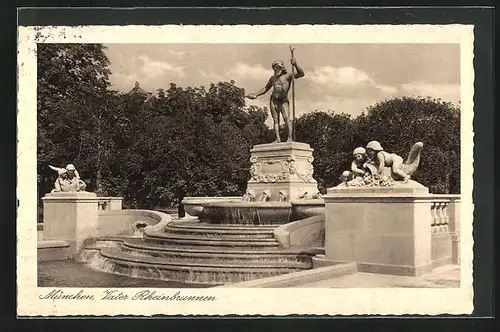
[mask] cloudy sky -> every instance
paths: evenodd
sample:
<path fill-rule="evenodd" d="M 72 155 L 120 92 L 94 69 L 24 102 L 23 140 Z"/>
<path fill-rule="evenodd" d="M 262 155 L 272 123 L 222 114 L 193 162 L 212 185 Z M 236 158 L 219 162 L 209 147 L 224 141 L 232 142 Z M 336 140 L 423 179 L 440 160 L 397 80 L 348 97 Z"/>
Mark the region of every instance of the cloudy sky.
<path fill-rule="evenodd" d="M 316 110 L 331 110 L 349 113 L 355 116 L 364 111 L 366 107 L 380 101 L 397 96 L 428 96 L 435 97 L 458 104 L 460 97 L 460 44 L 294 44 L 296 60 L 305 72 L 305 77 L 296 81 L 295 95 L 297 115 Z M 264 86 L 272 72 L 270 65 L 276 59 L 284 60 L 289 71 L 291 69 L 289 48 L 289 44 L 105 44 L 111 64 L 111 81 L 114 89 L 124 92 L 129 91 L 137 80 L 145 91 L 153 91 L 159 88 L 168 88 L 171 82 L 183 87 L 205 85 L 222 80 L 233 80 L 248 93 L 257 91 Z M 247 105 L 267 106 L 269 102 L 269 93 L 256 100 L 246 100 Z"/>

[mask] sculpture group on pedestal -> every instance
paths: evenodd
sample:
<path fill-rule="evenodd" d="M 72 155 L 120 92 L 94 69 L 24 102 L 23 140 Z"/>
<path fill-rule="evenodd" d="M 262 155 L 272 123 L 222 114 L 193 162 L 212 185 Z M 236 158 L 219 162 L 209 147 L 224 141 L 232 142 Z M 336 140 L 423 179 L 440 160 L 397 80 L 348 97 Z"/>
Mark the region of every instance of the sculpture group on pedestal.
<path fill-rule="evenodd" d="M 58 177 L 55 182 L 54 187 L 51 192 L 76 192 L 85 191 L 86 187 L 85 182 L 81 180 L 78 172 L 73 164 L 69 164 L 64 168 L 55 167 L 50 165 L 49 166 L 51 169 L 57 171 Z"/>
<path fill-rule="evenodd" d="M 353 160 L 351 164 L 351 171 L 343 171 L 341 186 L 362 187 L 380 186 L 383 187 L 393 186 L 397 183 L 407 183 L 412 175 L 418 167 L 420 160 L 420 154 L 424 143 L 419 142 L 415 143 L 411 149 L 406 161 L 399 155 L 385 151 L 378 141 L 371 141 L 364 147 L 357 147 L 353 152 Z"/>

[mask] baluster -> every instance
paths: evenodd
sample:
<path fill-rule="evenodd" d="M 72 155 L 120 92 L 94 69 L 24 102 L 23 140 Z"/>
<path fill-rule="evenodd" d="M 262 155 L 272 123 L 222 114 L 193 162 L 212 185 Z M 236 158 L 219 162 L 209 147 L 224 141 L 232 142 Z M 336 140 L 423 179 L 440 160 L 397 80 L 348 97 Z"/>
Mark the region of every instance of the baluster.
<path fill-rule="evenodd" d="M 450 219 L 448 214 L 448 210 L 449 202 L 445 202 L 444 204 L 443 211 L 443 219 L 444 217 L 443 225 L 444 231 L 448 232 L 449 230 L 449 221 Z"/>
<path fill-rule="evenodd" d="M 443 219 L 443 223 L 446 225 L 450 224 L 449 223 L 449 217 L 448 212 L 449 202 L 444 202 L 443 205 L 442 213 L 444 221 Z"/>
<path fill-rule="evenodd" d="M 436 204 L 437 204 L 436 202 L 432 202 L 431 205 L 431 210 L 432 222 L 431 226 L 434 227 L 436 226 Z"/>
<path fill-rule="evenodd" d="M 444 203 L 442 202 L 438 202 L 436 205 L 436 232 L 442 232 L 443 230 L 443 226 L 445 222 L 445 219 L 443 213 Z"/>
<path fill-rule="evenodd" d="M 443 204 L 442 202 L 438 202 L 436 208 L 437 221 L 436 222 L 437 225 L 440 226 L 443 224 L 442 210 Z"/>

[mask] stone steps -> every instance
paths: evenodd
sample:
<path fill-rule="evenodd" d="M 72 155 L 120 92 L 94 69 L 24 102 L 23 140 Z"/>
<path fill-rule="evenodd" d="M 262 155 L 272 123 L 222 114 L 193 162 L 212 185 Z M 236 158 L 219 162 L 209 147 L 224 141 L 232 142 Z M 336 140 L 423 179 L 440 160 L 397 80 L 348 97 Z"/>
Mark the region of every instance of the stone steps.
<path fill-rule="evenodd" d="M 279 247 L 279 243 L 273 238 L 238 238 L 223 236 L 217 236 L 211 237 L 196 235 L 173 234 L 166 232 L 154 232 L 144 231 L 144 240 L 147 242 L 153 242 L 168 245 L 184 245 L 215 246 L 244 247 Z"/>
<path fill-rule="evenodd" d="M 193 221 L 175 221 L 168 224 L 163 231 L 144 230 L 143 237 L 130 238 L 108 237 L 98 238 L 92 246 L 87 247 L 81 258 L 95 269 L 135 277 L 217 285 L 251 280 L 311 269 L 313 252 L 305 248 L 282 249 L 274 237 L 274 226 L 252 226 L 211 224 Z"/>
<path fill-rule="evenodd" d="M 208 227 L 203 227 L 199 228 L 195 227 L 187 227 L 180 225 L 169 225 L 165 228 L 165 232 L 169 234 L 190 235 L 198 237 L 211 238 L 217 238 L 232 239 L 236 240 L 241 239 L 274 239 L 274 234 L 272 228 L 268 229 L 243 229 L 224 227 L 226 228 L 219 228 L 211 229 Z"/>
<path fill-rule="evenodd" d="M 226 262 L 244 262 L 248 263 L 269 262 L 305 262 L 312 268 L 311 254 L 306 251 L 296 250 L 280 250 L 276 248 L 268 250 L 252 250 L 248 248 L 235 249 L 228 247 L 219 248 L 209 247 L 175 248 L 173 247 L 141 242 L 125 241 L 121 246 L 121 250 L 131 255 L 146 257 L 159 257 L 169 260 L 176 260 L 183 259 L 189 261 L 199 261 L 214 260 Z"/>
<path fill-rule="evenodd" d="M 182 259 L 170 259 L 166 260 L 161 257 L 150 257 L 132 255 L 128 252 L 122 250 L 122 248 L 105 248 L 101 250 L 101 256 L 112 259 L 127 261 L 138 263 L 147 264 L 162 265 L 170 267 L 175 266 L 187 269 L 203 267 L 204 268 L 222 269 L 226 271 L 233 269 L 241 269 L 247 271 L 251 271 L 257 269 L 276 269 L 283 268 L 288 269 L 292 268 L 297 269 L 307 269 L 311 267 L 311 264 L 304 262 L 279 262 L 275 261 L 271 262 L 254 262 L 251 264 L 244 262 L 229 262 L 218 260 L 217 256 L 210 259 L 194 259 L 189 261 Z"/>
<path fill-rule="evenodd" d="M 213 230 L 246 231 L 252 232 L 253 231 L 259 231 L 272 230 L 280 225 L 279 224 L 273 225 L 242 225 L 236 224 L 232 225 L 226 224 L 215 224 L 197 221 L 174 221 L 169 223 L 168 226 L 173 226 L 178 228 L 200 230 Z"/>
<path fill-rule="evenodd" d="M 243 262 L 239 264 L 206 262 L 207 260 L 195 262 L 190 262 L 182 259 L 176 260 L 166 260 L 161 258 L 145 257 L 138 257 L 125 253 L 118 248 L 104 248 L 99 255 L 95 257 L 90 264 L 94 268 L 112 273 L 126 275 L 134 277 L 176 281 L 190 283 L 217 285 L 235 283 L 305 270 L 310 268 L 307 264 L 298 262 L 293 264 L 291 262 L 250 264 Z"/>
<path fill-rule="evenodd" d="M 175 223 L 171 223 L 165 228 L 165 232 L 171 234 L 176 234 L 209 237 L 223 237 L 226 239 L 246 239 L 250 238 L 257 239 L 274 239 L 274 227 L 259 227 L 261 226 L 248 227 L 213 226 L 209 224 L 201 223 L 195 224 Z"/>
<path fill-rule="evenodd" d="M 126 246 L 145 249 L 157 250 L 161 250 L 181 252 L 206 253 L 211 254 L 244 254 L 255 253 L 259 255 L 272 254 L 278 253 L 285 254 L 311 254 L 312 252 L 311 248 L 307 247 L 297 247 L 284 249 L 277 247 L 268 247 L 256 248 L 243 246 L 237 247 L 232 247 L 224 246 L 220 247 L 192 245 L 182 246 L 170 246 L 159 243 L 145 241 L 141 238 L 136 238 L 132 239 L 126 239 L 119 242 Z M 316 254 L 317 250 L 313 252 Z"/>

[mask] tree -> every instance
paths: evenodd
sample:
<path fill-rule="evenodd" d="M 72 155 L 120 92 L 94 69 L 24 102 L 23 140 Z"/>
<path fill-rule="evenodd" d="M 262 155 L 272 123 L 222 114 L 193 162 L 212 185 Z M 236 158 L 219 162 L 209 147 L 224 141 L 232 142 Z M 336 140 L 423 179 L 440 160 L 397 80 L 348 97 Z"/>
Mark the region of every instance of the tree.
<path fill-rule="evenodd" d="M 424 143 L 424 148 L 422 152 L 420 166 L 412 178 L 428 187 L 432 193 L 460 193 L 460 111 L 457 107 L 450 103 L 428 98 L 413 98 L 403 97 L 384 101 L 368 107 L 366 111 L 356 118 L 352 120 L 349 115 L 340 113 L 315 111 L 304 115 L 297 119 L 297 140 L 310 144 L 314 151 L 314 176 L 321 188 L 330 187 L 339 183 L 342 171 L 349 168 L 352 157 L 352 151 L 359 146 L 363 147 L 371 140 L 378 140 L 385 150 L 399 154 L 405 159 L 414 143 L 420 141 Z"/>
<path fill-rule="evenodd" d="M 79 165 L 83 178 L 90 177 L 87 167 L 100 149 L 97 145 L 100 127 L 105 110 L 103 106 L 108 93 L 110 71 L 107 67 L 109 62 L 104 52 L 104 46 L 100 44 L 39 44 L 37 50 L 37 128 L 38 132 L 37 147 L 37 166 L 39 178 L 38 189 L 40 197 L 51 190 L 55 178 L 53 172 L 48 168 L 48 164 L 62 165 L 71 162 Z"/>
<path fill-rule="evenodd" d="M 171 83 L 169 89 L 159 91 L 158 96 L 152 103 L 142 106 L 135 121 L 138 128 L 135 132 L 131 146 L 126 153 L 132 156 L 136 169 L 133 174 L 128 174 L 128 185 L 123 194 L 128 204 L 145 208 L 169 207 L 177 205 L 185 196 L 211 196 L 243 194 L 249 176 L 250 156 L 249 151 L 252 145 L 266 141 L 269 131 L 265 123 L 268 112 L 256 107 L 245 108 L 244 103 L 244 91 L 232 82 L 221 82 L 208 87 L 189 87 L 183 88 Z M 123 99 L 126 108 L 132 107 L 129 100 Z M 125 163 L 118 168 L 124 169 Z"/>
<path fill-rule="evenodd" d="M 304 115 L 297 119 L 296 130 L 297 140 L 307 143 L 314 149 L 313 155 L 314 177 L 318 182 L 320 188 L 330 187 L 336 184 L 341 173 L 347 167 L 350 162 L 350 152 L 353 146 L 353 139 L 355 134 L 352 120 L 348 114 L 340 113 L 315 111 Z"/>
<path fill-rule="evenodd" d="M 413 178 L 429 188 L 432 193 L 460 193 L 459 179 L 460 175 L 460 110 L 451 103 L 429 98 L 413 98 L 403 97 L 385 101 L 369 107 L 366 112 L 359 116 L 356 120 L 356 136 L 355 141 L 359 144 L 364 144 L 371 140 L 378 140 L 387 151 L 396 153 L 406 158 L 413 144 L 419 141 L 423 142 L 424 146 L 421 156 L 420 166 Z"/>

